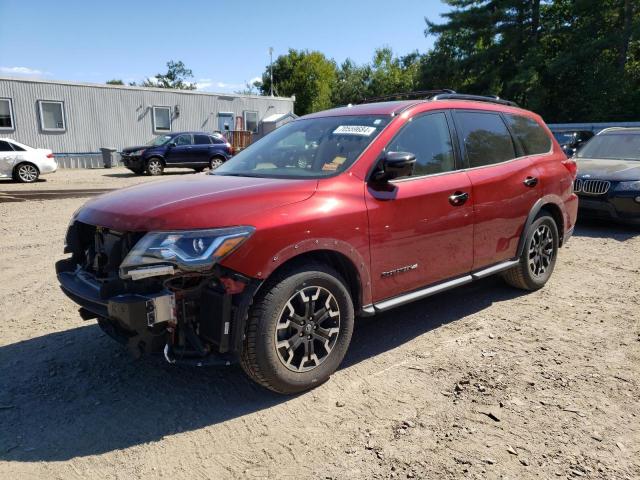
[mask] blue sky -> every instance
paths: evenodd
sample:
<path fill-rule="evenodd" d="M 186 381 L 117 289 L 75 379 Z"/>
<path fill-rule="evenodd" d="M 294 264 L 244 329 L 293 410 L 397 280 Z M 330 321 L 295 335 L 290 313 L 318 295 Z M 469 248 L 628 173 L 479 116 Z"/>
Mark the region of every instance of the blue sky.
<path fill-rule="evenodd" d="M 424 52 L 432 45 L 433 39 L 424 37 L 424 17 L 438 21 L 448 7 L 439 0 L 314 0 L 235 1 L 201 0 L 177 2 L 162 1 L 112 0 L 102 1 L 0 0 L 0 18 L 5 19 L 0 30 L 0 76 L 11 76 L 102 83 L 111 78 L 120 78 L 126 81 L 139 81 L 166 70 L 165 64 L 170 59 L 181 60 L 191 69 L 201 89 L 222 92 L 238 90 L 248 81 L 260 76 L 268 62 L 268 47 L 274 47 L 274 58 L 291 48 L 318 50 L 340 62 L 349 57 L 359 63 L 370 61 L 375 47 L 390 46 L 398 55 L 417 50 Z"/>

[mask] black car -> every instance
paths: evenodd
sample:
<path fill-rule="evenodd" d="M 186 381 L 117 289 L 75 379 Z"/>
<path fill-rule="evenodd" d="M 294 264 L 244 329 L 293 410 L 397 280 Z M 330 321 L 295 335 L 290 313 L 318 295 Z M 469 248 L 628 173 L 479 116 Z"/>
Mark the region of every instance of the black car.
<path fill-rule="evenodd" d="M 576 154 L 581 147 L 594 136 L 594 132 L 587 130 L 568 130 L 564 131 L 553 131 L 554 136 L 567 156 L 571 157 Z"/>
<path fill-rule="evenodd" d="M 580 198 L 580 215 L 585 216 L 612 219 L 640 225 L 640 128 L 611 128 L 602 131 L 587 143 L 577 154 L 578 174 L 573 188 Z"/>
<path fill-rule="evenodd" d="M 222 135 L 202 132 L 177 132 L 158 136 L 143 146 L 126 147 L 122 150 L 121 154 L 124 165 L 136 174 L 141 174 L 145 172 L 149 175 L 161 175 L 165 167 L 181 167 L 192 168 L 199 172 L 208 167 L 214 169 L 221 165 L 233 155 L 232 147 Z"/>

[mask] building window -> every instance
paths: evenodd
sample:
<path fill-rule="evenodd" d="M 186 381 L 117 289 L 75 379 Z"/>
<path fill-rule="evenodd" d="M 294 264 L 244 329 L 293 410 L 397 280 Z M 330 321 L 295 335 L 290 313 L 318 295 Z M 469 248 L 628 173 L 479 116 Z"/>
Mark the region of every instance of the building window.
<path fill-rule="evenodd" d="M 2 98 L 0 101 L 0 130 L 12 130 L 15 128 L 14 124 L 12 104 L 11 99 L 6 98 Z"/>
<path fill-rule="evenodd" d="M 258 133 L 258 112 L 252 111 L 245 111 L 244 114 L 245 130 L 249 131 L 253 133 Z"/>
<path fill-rule="evenodd" d="M 40 116 L 40 122 L 42 131 L 49 131 L 58 132 L 66 130 L 64 103 L 60 101 L 50 101 L 38 100 Z"/>
<path fill-rule="evenodd" d="M 154 130 L 158 132 L 162 132 L 171 131 L 171 107 L 153 107 L 153 114 Z"/>

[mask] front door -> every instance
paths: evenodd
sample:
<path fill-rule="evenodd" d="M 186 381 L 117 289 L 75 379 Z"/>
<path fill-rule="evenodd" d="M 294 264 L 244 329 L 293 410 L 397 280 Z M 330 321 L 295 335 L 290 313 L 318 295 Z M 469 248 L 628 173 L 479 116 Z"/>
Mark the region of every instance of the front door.
<path fill-rule="evenodd" d="M 234 126 L 234 114 L 229 112 L 219 112 L 218 115 L 218 129 L 221 133 L 225 134 L 228 132 L 233 130 Z"/>
<path fill-rule="evenodd" d="M 191 134 L 182 134 L 173 138 L 171 143 L 176 144 L 168 148 L 165 156 L 165 160 L 168 165 L 186 165 L 194 163 L 193 140 Z"/>
<path fill-rule="evenodd" d="M 469 167 L 468 174 L 471 181 L 475 212 L 474 251 L 474 262 L 473 269 L 476 270 L 514 258 L 517 253 L 517 248 L 527 217 L 533 206 L 540 196 L 539 173 L 529 157 L 517 158 L 520 153 L 515 144 L 501 114 L 494 112 L 465 110 L 454 113 L 461 145 Z"/>
<path fill-rule="evenodd" d="M 473 199 L 470 195 L 471 183 L 465 172 L 459 170 L 449 127 L 450 115 L 440 111 L 417 116 L 407 123 L 387 146 L 386 151 L 412 152 L 418 159 L 412 176 L 391 181 L 389 190 L 378 190 L 372 185 L 367 186 L 366 201 L 369 214 L 370 232 L 372 288 L 374 302 L 389 298 L 435 283 L 468 273 L 471 269 L 473 260 Z"/>

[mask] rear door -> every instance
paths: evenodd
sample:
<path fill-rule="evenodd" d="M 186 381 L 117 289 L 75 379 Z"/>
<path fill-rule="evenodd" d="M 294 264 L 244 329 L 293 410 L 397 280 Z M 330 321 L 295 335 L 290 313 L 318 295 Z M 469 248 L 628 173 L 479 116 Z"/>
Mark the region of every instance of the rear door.
<path fill-rule="evenodd" d="M 182 134 L 175 137 L 172 141 L 176 146 L 169 147 L 165 156 L 165 160 L 168 165 L 187 166 L 193 162 L 193 140 L 191 134 Z"/>
<path fill-rule="evenodd" d="M 372 284 L 374 302 L 399 295 L 453 277 L 468 273 L 472 267 L 473 255 L 473 201 L 470 195 L 471 183 L 466 173 L 460 170 L 449 126 L 451 122 L 450 115 L 441 110 L 416 116 L 410 120 L 388 144 L 385 151 L 400 151 L 413 153 L 417 160 L 413 175 L 390 182 L 391 188 L 378 188 L 368 184 L 365 196 L 369 217 Z"/>
<path fill-rule="evenodd" d="M 473 243 L 474 259 L 472 269 L 476 270 L 514 258 L 516 255 L 518 243 L 528 215 L 533 206 L 540 196 L 539 174 L 530 157 L 524 156 L 519 145 L 514 140 L 501 113 L 493 111 L 469 110 L 455 110 L 454 115 L 461 149 L 468 168 L 467 173 L 471 181 L 475 223 Z"/>
<path fill-rule="evenodd" d="M 208 164 L 212 146 L 211 141 L 211 136 L 204 134 L 193 134 L 194 144 L 192 149 L 193 155 L 193 162 L 199 163 L 203 165 L 207 165 Z"/>
<path fill-rule="evenodd" d="M 12 171 L 14 166 L 17 153 L 13 149 L 10 143 L 2 140 L 0 140 L 0 177 L 7 177 L 12 175 Z"/>

